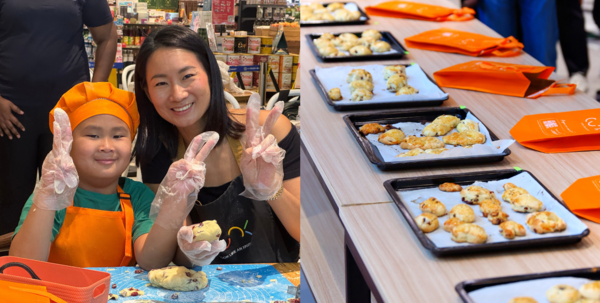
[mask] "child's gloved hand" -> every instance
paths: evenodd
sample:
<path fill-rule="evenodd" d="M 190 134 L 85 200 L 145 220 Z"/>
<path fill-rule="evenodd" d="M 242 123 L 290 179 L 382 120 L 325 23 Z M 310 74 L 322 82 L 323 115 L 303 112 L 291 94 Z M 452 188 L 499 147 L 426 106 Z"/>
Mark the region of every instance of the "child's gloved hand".
<path fill-rule="evenodd" d="M 282 162 L 286 152 L 278 146 L 276 138 L 271 133 L 272 128 L 282 113 L 284 105 L 282 101 L 276 103 L 266 119 L 262 127 L 259 124 L 260 106 L 260 98 L 258 94 L 252 94 L 248 101 L 247 112 L 244 148 L 240 161 L 240 167 L 244 181 L 245 190 L 241 195 L 254 200 L 267 200 L 276 194 L 282 186 L 283 180 L 283 171 Z"/>
<path fill-rule="evenodd" d="M 205 132 L 195 137 L 187 148 L 184 158 L 173 163 L 170 167 L 165 177 L 160 185 L 150 210 L 150 217 L 155 218 L 155 223 L 167 229 L 171 229 L 178 230 L 191 210 L 197 198 L 198 193 L 204 184 L 206 170 L 204 160 L 220 139 L 217 132 Z M 161 209 L 166 209 L 162 213 Z"/>
<path fill-rule="evenodd" d="M 60 108 L 54 109 L 53 136 L 53 149 L 46 157 L 43 163 L 41 179 L 37 182 L 33 195 L 33 204 L 41 209 L 52 210 L 61 210 L 66 208 L 71 205 L 78 185 L 79 179 L 78 174 L 70 154 L 73 140 L 71 126 L 68 115 Z"/>
<path fill-rule="evenodd" d="M 192 226 L 182 226 L 177 235 L 178 244 L 180 248 L 193 264 L 201 266 L 208 265 L 215 259 L 218 254 L 226 249 L 226 244 L 224 240 L 216 240 L 211 243 L 207 241 L 203 241 L 193 242 L 193 231 Z"/>

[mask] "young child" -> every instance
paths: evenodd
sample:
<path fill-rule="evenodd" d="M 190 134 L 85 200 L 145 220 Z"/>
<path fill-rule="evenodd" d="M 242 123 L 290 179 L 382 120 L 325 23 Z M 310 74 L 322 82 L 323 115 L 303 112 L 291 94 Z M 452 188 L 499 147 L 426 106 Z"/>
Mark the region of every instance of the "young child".
<path fill-rule="evenodd" d="M 41 179 L 25 205 L 11 245 L 10 255 L 80 267 L 109 267 L 134 265 L 136 261 L 142 268 L 149 269 L 164 267 L 172 261 L 182 265 L 192 265 L 186 255 L 193 256 L 200 255 L 210 263 L 218 253 L 224 243 L 197 243 L 178 250 L 177 234 L 194 203 L 186 198 L 203 187 L 205 170 L 203 161 L 219 139 L 206 132 L 196 137 L 186 153 L 186 158 L 173 164 L 161 185 L 163 190 L 156 195 L 145 185 L 120 176 L 130 163 L 132 142 L 139 124 L 139 116 L 134 94 L 115 88 L 109 83 L 97 83 L 83 82 L 65 93 L 50 114 L 50 128 L 54 135 L 53 149 L 44 160 Z M 151 208 L 156 211 L 151 217 Z"/>

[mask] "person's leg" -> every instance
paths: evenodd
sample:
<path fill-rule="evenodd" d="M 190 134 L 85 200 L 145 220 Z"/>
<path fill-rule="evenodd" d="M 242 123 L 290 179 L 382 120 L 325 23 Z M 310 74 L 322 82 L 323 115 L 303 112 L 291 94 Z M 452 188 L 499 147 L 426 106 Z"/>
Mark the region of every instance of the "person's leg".
<path fill-rule="evenodd" d="M 580 73 L 586 76 L 589 66 L 587 43 L 587 35 L 585 29 L 583 13 L 578 0 L 556 0 L 557 15 L 560 43 L 563 54 L 570 76 L 572 76 L 576 73 Z"/>
<path fill-rule="evenodd" d="M 0 235 L 13 232 L 18 223 L 22 209 L 26 201 L 32 193 L 35 186 L 38 158 L 38 146 L 39 130 L 43 127 L 48 128 L 48 122 L 44 123 L 39 120 L 39 113 L 35 113 L 37 109 L 19 105 L 25 114 L 16 116 L 27 130 L 21 133 L 21 138 L 9 140 L 6 136 L 0 138 Z"/>
<path fill-rule="evenodd" d="M 477 14 L 480 21 L 504 37 L 513 36 L 518 37 L 518 30 L 516 10 L 516 0 L 479 0 L 477 3 Z"/>
<path fill-rule="evenodd" d="M 523 37 L 524 51 L 532 56 L 546 66 L 556 66 L 556 60 L 557 56 L 556 47 L 556 43 L 558 39 L 558 31 L 557 10 L 555 0 L 519 0 L 521 14 L 520 18 Z"/>

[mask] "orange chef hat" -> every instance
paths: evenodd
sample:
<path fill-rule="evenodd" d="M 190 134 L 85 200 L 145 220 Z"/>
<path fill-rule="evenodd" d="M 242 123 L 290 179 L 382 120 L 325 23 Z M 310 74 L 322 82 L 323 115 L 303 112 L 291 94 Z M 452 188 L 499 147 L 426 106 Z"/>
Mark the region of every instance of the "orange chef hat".
<path fill-rule="evenodd" d="M 130 92 L 116 88 L 111 84 L 107 82 L 84 82 L 74 86 L 62 96 L 58 103 L 50 113 L 50 129 L 53 133 L 54 109 L 59 108 L 63 109 L 69 117 L 72 129 L 74 129 L 83 121 L 93 116 L 104 114 L 112 115 L 124 121 L 129 127 L 132 140 L 135 138 L 136 132 L 140 122 L 138 109 L 134 94 Z"/>

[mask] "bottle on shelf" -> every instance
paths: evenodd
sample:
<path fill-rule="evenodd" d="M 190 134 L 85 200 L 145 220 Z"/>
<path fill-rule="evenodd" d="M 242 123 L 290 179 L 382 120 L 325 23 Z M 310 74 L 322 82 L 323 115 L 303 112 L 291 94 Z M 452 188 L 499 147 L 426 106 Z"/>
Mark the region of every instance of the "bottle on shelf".
<path fill-rule="evenodd" d="M 136 27 L 135 30 L 135 44 L 137 47 L 141 46 L 141 41 L 142 31 L 141 33 L 142 28 L 140 27 Z"/>

